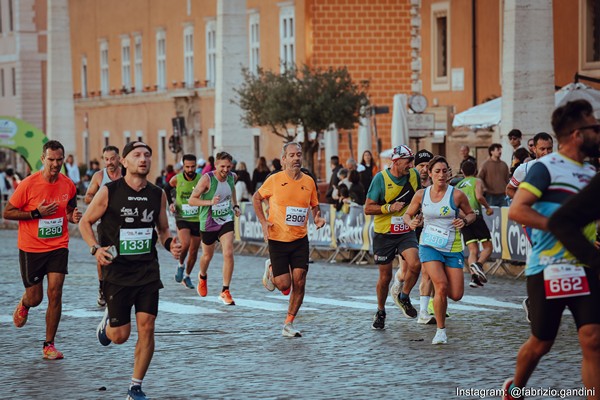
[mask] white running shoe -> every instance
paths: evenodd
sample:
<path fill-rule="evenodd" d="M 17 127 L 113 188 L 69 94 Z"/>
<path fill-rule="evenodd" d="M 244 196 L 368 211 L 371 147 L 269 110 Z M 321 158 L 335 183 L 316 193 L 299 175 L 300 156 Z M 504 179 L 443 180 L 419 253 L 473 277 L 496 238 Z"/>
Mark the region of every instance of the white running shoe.
<path fill-rule="evenodd" d="M 418 324 L 422 324 L 429 325 L 436 324 L 436 320 L 434 316 L 428 315 L 430 314 L 426 311 L 424 312 L 420 312 L 419 315 L 417 322 Z"/>
<path fill-rule="evenodd" d="M 399 309 L 402 310 L 402 308 L 399 302 L 399 298 L 400 294 L 402 291 L 404 282 L 398 281 L 394 275 L 393 281 L 394 281 L 392 286 L 390 290 L 390 294 L 394 302 Z"/>
<path fill-rule="evenodd" d="M 445 328 L 439 329 L 441 328 L 438 328 L 432 342 L 433 345 L 442 344 L 447 344 L 447 340 L 448 341 L 446 332 Z"/>
<path fill-rule="evenodd" d="M 301 332 L 295 329 L 292 322 L 291 322 L 284 324 L 284 326 L 282 332 L 282 336 L 291 338 L 296 337 L 302 337 L 302 336 Z"/>
<path fill-rule="evenodd" d="M 270 259 L 265 260 L 265 268 L 264 273 L 262 278 L 262 282 L 265 288 L 269 291 L 274 291 L 275 287 L 275 286 L 272 281 L 272 277 L 271 264 Z"/>

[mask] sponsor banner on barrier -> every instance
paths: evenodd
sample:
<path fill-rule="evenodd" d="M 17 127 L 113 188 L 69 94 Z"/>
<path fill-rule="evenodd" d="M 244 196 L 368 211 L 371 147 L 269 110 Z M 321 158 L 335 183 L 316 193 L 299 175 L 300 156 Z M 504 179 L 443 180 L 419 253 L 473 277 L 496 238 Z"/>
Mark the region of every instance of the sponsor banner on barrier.
<path fill-rule="evenodd" d="M 528 255 L 531 249 L 531 246 L 522 226 L 514 221 L 508 218 L 508 207 L 492 207 L 495 213 L 490 216 L 484 215 L 484 220 L 490 230 L 493 246 L 493 250 L 491 258 L 496 259 L 512 260 L 517 261 L 526 261 Z"/>
<path fill-rule="evenodd" d="M 261 225 L 257 217 L 252 203 L 241 203 L 240 208 L 241 214 L 236 225 L 238 230 L 235 236 L 238 240 L 249 242 L 260 242 L 264 243 L 264 237 Z"/>
<path fill-rule="evenodd" d="M 334 206 L 330 204 L 319 204 L 321 215 L 326 221 L 325 225 L 318 231 L 311 216 L 308 225 L 308 234 L 310 246 L 335 249 L 335 248 L 372 251 L 373 229 L 373 217 L 365 214 L 363 206 L 351 206 L 348 214 L 336 211 Z M 531 249 L 531 245 L 521 225 L 508 218 L 508 207 L 493 207 L 494 214 L 490 216 L 484 215 L 484 220 L 490 230 L 493 246 L 492 259 L 499 259 L 519 261 L 525 261 Z M 261 225 L 255 213 L 252 203 L 240 203 L 241 211 L 241 216 L 236 219 L 235 226 L 236 230 L 235 235 L 236 240 L 251 242 L 263 242 L 264 238 Z M 465 255 L 468 253 L 465 246 Z"/>
<path fill-rule="evenodd" d="M 344 249 L 365 250 L 369 250 L 368 224 L 366 222 L 366 218 L 363 206 L 351 206 L 348 214 L 342 213 L 338 213 L 334 227 L 337 247 Z"/>

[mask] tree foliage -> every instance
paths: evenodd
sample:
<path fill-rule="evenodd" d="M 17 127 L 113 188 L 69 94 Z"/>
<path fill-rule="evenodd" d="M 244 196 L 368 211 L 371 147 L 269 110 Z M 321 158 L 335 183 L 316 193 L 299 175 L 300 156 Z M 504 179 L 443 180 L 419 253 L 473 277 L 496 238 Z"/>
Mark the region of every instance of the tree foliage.
<path fill-rule="evenodd" d="M 266 127 L 273 133 L 288 142 L 295 139 L 301 127 L 305 133 L 303 143 L 304 163 L 310 170 L 314 170 L 314 153 L 318 148 L 319 136 L 333 124 L 339 129 L 352 129 L 359 121 L 361 106 L 366 106 L 368 102 L 366 92 L 368 83 L 362 82 L 358 84 L 353 82 L 346 67 L 322 69 L 304 65 L 300 68 L 291 68 L 281 73 L 275 73 L 269 70 L 261 69 L 255 74 L 247 69 L 243 68 L 244 83 L 235 90 L 237 97 L 233 100 L 243 111 L 242 121 L 248 126 Z"/>

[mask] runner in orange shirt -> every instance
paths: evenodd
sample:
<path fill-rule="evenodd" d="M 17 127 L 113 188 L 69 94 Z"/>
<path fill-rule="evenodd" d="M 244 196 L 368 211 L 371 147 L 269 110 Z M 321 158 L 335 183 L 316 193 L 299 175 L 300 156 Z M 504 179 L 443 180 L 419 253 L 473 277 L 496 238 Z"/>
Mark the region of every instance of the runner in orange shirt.
<path fill-rule="evenodd" d="M 325 225 L 325 221 L 320 215 L 317 192 L 314 182 L 309 176 L 301 172 L 302 156 L 302 149 L 300 144 L 291 141 L 283 146 L 282 162 L 284 170 L 269 176 L 253 197 L 253 203 L 258 219 L 262 226 L 265 241 L 268 242 L 270 259 L 265 265 L 265 272 L 263 276 L 263 283 L 268 290 L 272 291 L 275 287 L 285 293 L 292 289 L 287 315 L 282 332 L 283 337 L 302 337 L 301 332 L 293 328 L 293 321 L 303 301 L 309 260 L 309 246 L 307 234 L 307 224 L 309 208 L 312 211 L 314 222 L 318 229 Z M 262 200 L 267 200 L 269 205 L 269 217 L 265 217 L 262 205 Z"/>
<path fill-rule="evenodd" d="M 47 274 L 47 283 L 48 307 L 46 313 L 46 336 L 43 348 L 43 358 L 53 360 L 63 358 L 63 354 L 54 347 L 54 340 L 61 316 L 62 304 L 62 289 L 65 277 L 68 272 L 68 245 L 69 239 L 68 222 L 78 223 L 82 214 L 77 209 L 76 188 L 72 181 L 60 172 L 64 162 L 64 147 L 59 141 L 51 140 L 44 144 L 41 159 L 44 169 L 31 175 L 22 181 L 10 199 L 4 211 L 4 219 L 19 220 L 18 238 L 19 258 L 21 273 L 25 291 L 13 314 L 14 325 L 20 329 L 27 321 L 29 309 L 38 306 L 43 300 L 43 278 Z"/>

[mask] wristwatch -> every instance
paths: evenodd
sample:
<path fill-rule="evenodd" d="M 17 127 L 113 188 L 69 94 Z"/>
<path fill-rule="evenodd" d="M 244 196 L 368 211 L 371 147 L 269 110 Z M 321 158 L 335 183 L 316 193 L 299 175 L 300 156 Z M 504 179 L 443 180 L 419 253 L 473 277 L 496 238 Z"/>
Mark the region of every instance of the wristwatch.
<path fill-rule="evenodd" d="M 100 246 L 96 244 L 96 245 L 90 247 L 90 254 L 94 256 L 97 251 L 101 246 Z"/>

